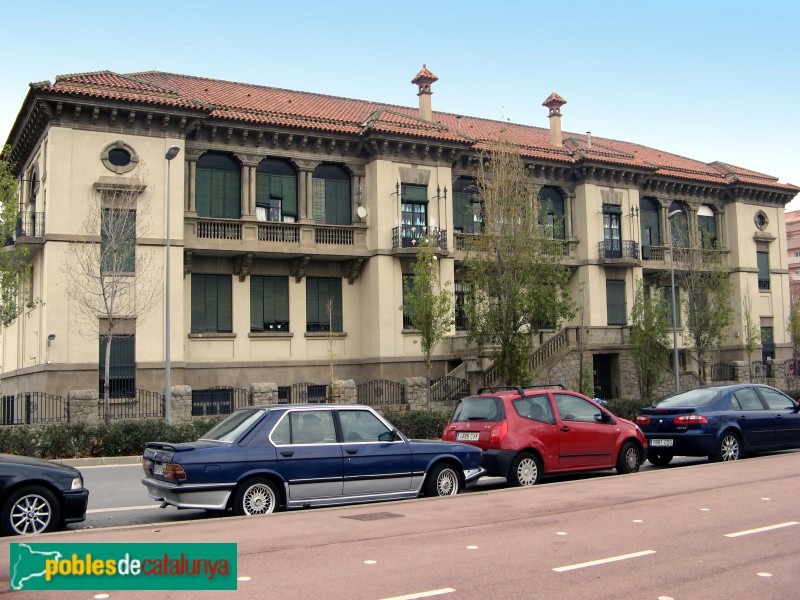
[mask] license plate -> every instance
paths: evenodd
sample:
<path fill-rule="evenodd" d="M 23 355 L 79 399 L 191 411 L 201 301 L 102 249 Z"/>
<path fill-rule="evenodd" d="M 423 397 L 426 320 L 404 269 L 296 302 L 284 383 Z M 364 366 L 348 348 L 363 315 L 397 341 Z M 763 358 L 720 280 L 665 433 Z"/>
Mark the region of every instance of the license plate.
<path fill-rule="evenodd" d="M 154 463 L 153 466 L 153 474 L 156 475 L 163 475 L 164 471 L 164 467 L 163 464 L 158 463 Z"/>
<path fill-rule="evenodd" d="M 471 441 L 478 441 L 480 436 L 479 432 L 459 432 L 456 436 L 456 440 Z"/>
<path fill-rule="evenodd" d="M 673 439 L 650 439 L 649 442 L 649 446 L 654 447 L 673 447 Z"/>

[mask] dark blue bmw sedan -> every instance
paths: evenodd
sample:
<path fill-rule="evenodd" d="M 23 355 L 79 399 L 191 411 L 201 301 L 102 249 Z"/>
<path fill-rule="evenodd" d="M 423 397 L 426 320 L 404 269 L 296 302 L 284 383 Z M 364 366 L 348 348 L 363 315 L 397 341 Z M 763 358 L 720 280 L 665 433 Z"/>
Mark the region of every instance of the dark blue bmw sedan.
<path fill-rule="evenodd" d="M 461 443 L 408 439 L 370 407 L 355 405 L 327 405 L 314 404 L 252 407 L 236 411 L 196 442 L 179 444 L 148 442 L 143 456 L 144 484 L 150 496 L 166 506 L 212 510 L 230 510 L 239 515 L 268 514 L 276 510 L 411 498 L 423 494 L 427 496 L 455 495 L 470 481 L 481 476 L 481 450 Z"/>
<path fill-rule="evenodd" d="M 648 460 L 655 465 L 663 466 L 668 464 L 674 456 L 708 456 L 710 460 L 721 461 L 738 460 L 743 454 L 800 447 L 800 405 L 790 397 L 767 385 L 741 384 L 735 385 L 701 387 L 667 396 L 657 401 L 649 408 L 641 409 L 636 421 L 648 440 Z"/>

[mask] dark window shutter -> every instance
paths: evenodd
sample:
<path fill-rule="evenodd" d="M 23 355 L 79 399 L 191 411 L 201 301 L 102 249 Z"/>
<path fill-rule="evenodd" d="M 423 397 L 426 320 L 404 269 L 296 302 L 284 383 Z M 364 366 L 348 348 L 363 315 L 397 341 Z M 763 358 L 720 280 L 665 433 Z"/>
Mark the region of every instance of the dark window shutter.
<path fill-rule="evenodd" d="M 277 277 L 273 279 L 274 286 L 275 320 L 279 322 L 289 322 L 289 302 L 288 277 Z"/>
<path fill-rule="evenodd" d="M 626 325 L 625 283 L 624 281 L 610 280 L 606 280 L 607 304 L 607 321 L 608 325 Z"/>
<path fill-rule="evenodd" d="M 201 333 L 207 331 L 206 306 L 205 298 L 206 296 L 206 276 L 197 274 L 191 275 L 191 332 L 196 333 Z"/>
<path fill-rule="evenodd" d="M 279 176 L 283 183 L 283 213 L 286 215 L 297 217 L 297 176 L 292 175 Z"/>
<path fill-rule="evenodd" d="M 251 322 L 250 331 L 263 331 L 265 319 L 264 314 L 263 289 L 264 285 L 264 278 L 260 277 L 250 276 L 250 317 Z"/>
<path fill-rule="evenodd" d="M 195 209 L 198 215 L 202 217 L 211 217 L 211 203 L 212 171 L 209 169 L 197 168 L 196 173 L 195 198 Z"/>
<path fill-rule="evenodd" d="M 316 330 L 311 326 L 320 323 L 319 316 L 319 282 L 318 278 L 306 277 L 306 310 L 307 330 L 312 331 Z"/>
<path fill-rule="evenodd" d="M 223 218 L 239 218 L 241 207 L 241 175 L 239 171 L 226 171 L 224 177 Z"/>
<path fill-rule="evenodd" d="M 217 294 L 218 318 L 216 331 L 221 332 L 232 332 L 232 285 L 230 276 L 225 275 L 223 276 L 216 276 L 217 280 Z"/>
<path fill-rule="evenodd" d="M 342 292 L 341 279 L 331 279 L 329 282 L 329 294 L 333 302 L 331 320 L 331 331 L 338 332 L 343 332 L 342 297 Z"/>
<path fill-rule="evenodd" d="M 471 201 L 472 195 L 466 192 L 455 192 L 453 195 L 453 224 L 454 230 L 466 233 L 472 233 L 471 222 L 472 222 Z"/>
<path fill-rule="evenodd" d="M 271 181 L 274 176 L 263 173 L 256 173 L 256 206 L 268 208 L 270 204 L 271 185 Z"/>

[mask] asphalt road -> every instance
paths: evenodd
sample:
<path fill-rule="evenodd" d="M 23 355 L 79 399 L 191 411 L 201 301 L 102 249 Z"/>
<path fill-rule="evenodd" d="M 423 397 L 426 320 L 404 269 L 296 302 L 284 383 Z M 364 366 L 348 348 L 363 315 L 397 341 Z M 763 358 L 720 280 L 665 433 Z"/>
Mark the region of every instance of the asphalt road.
<path fill-rule="evenodd" d="M 157 542 L 230 541 L 238 543 L 238 592 L 157 592 L 159 598 L 213 598 L 240 595 L 281 600 L 327 599 L 332 600 L 410 600 L 416 598 L 474 599 L 497 598 L 653 600 L 795 598 L 800 584 L 797 557 L 800 552 L 800 508 L 797 503 L 800 486 L 799 453 L 783 453 L 729 463 L 708 463 L 621 476 L 596 477 L 551 483 L 531 488 L 482 491 L 451 497 L 291 512 L 252 518 L 208 519 L 204 521 L 56 533 L 38 539 L 56 542 Z M 8 589 L 8 541 L 0 544 L 0 589 Z M 110 592 L 110 598 L 153 598 L 153 592 Z M 57 592 L 59 599 L 92 598 L 98 592 Z M 42 598 L 52 594 L 18 592 L 15 598 Z"/>

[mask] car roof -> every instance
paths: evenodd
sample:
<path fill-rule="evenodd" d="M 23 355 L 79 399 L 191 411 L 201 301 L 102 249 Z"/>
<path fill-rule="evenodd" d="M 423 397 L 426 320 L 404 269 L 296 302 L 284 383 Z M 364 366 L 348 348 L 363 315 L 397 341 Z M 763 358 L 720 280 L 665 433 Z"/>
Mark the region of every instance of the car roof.
<path fill-rule="evenodd" d="M 243 407 L 238 410 L 247 409 L 276 410 L 307 409 L 339 409 L 343 408 L 350 409 L 356 408 L 361 409 L 369 409 L 373 410 L 371 406 L 360 404 L 323 403 L 293 403 L 291 404 L 269 404 Z"/>

